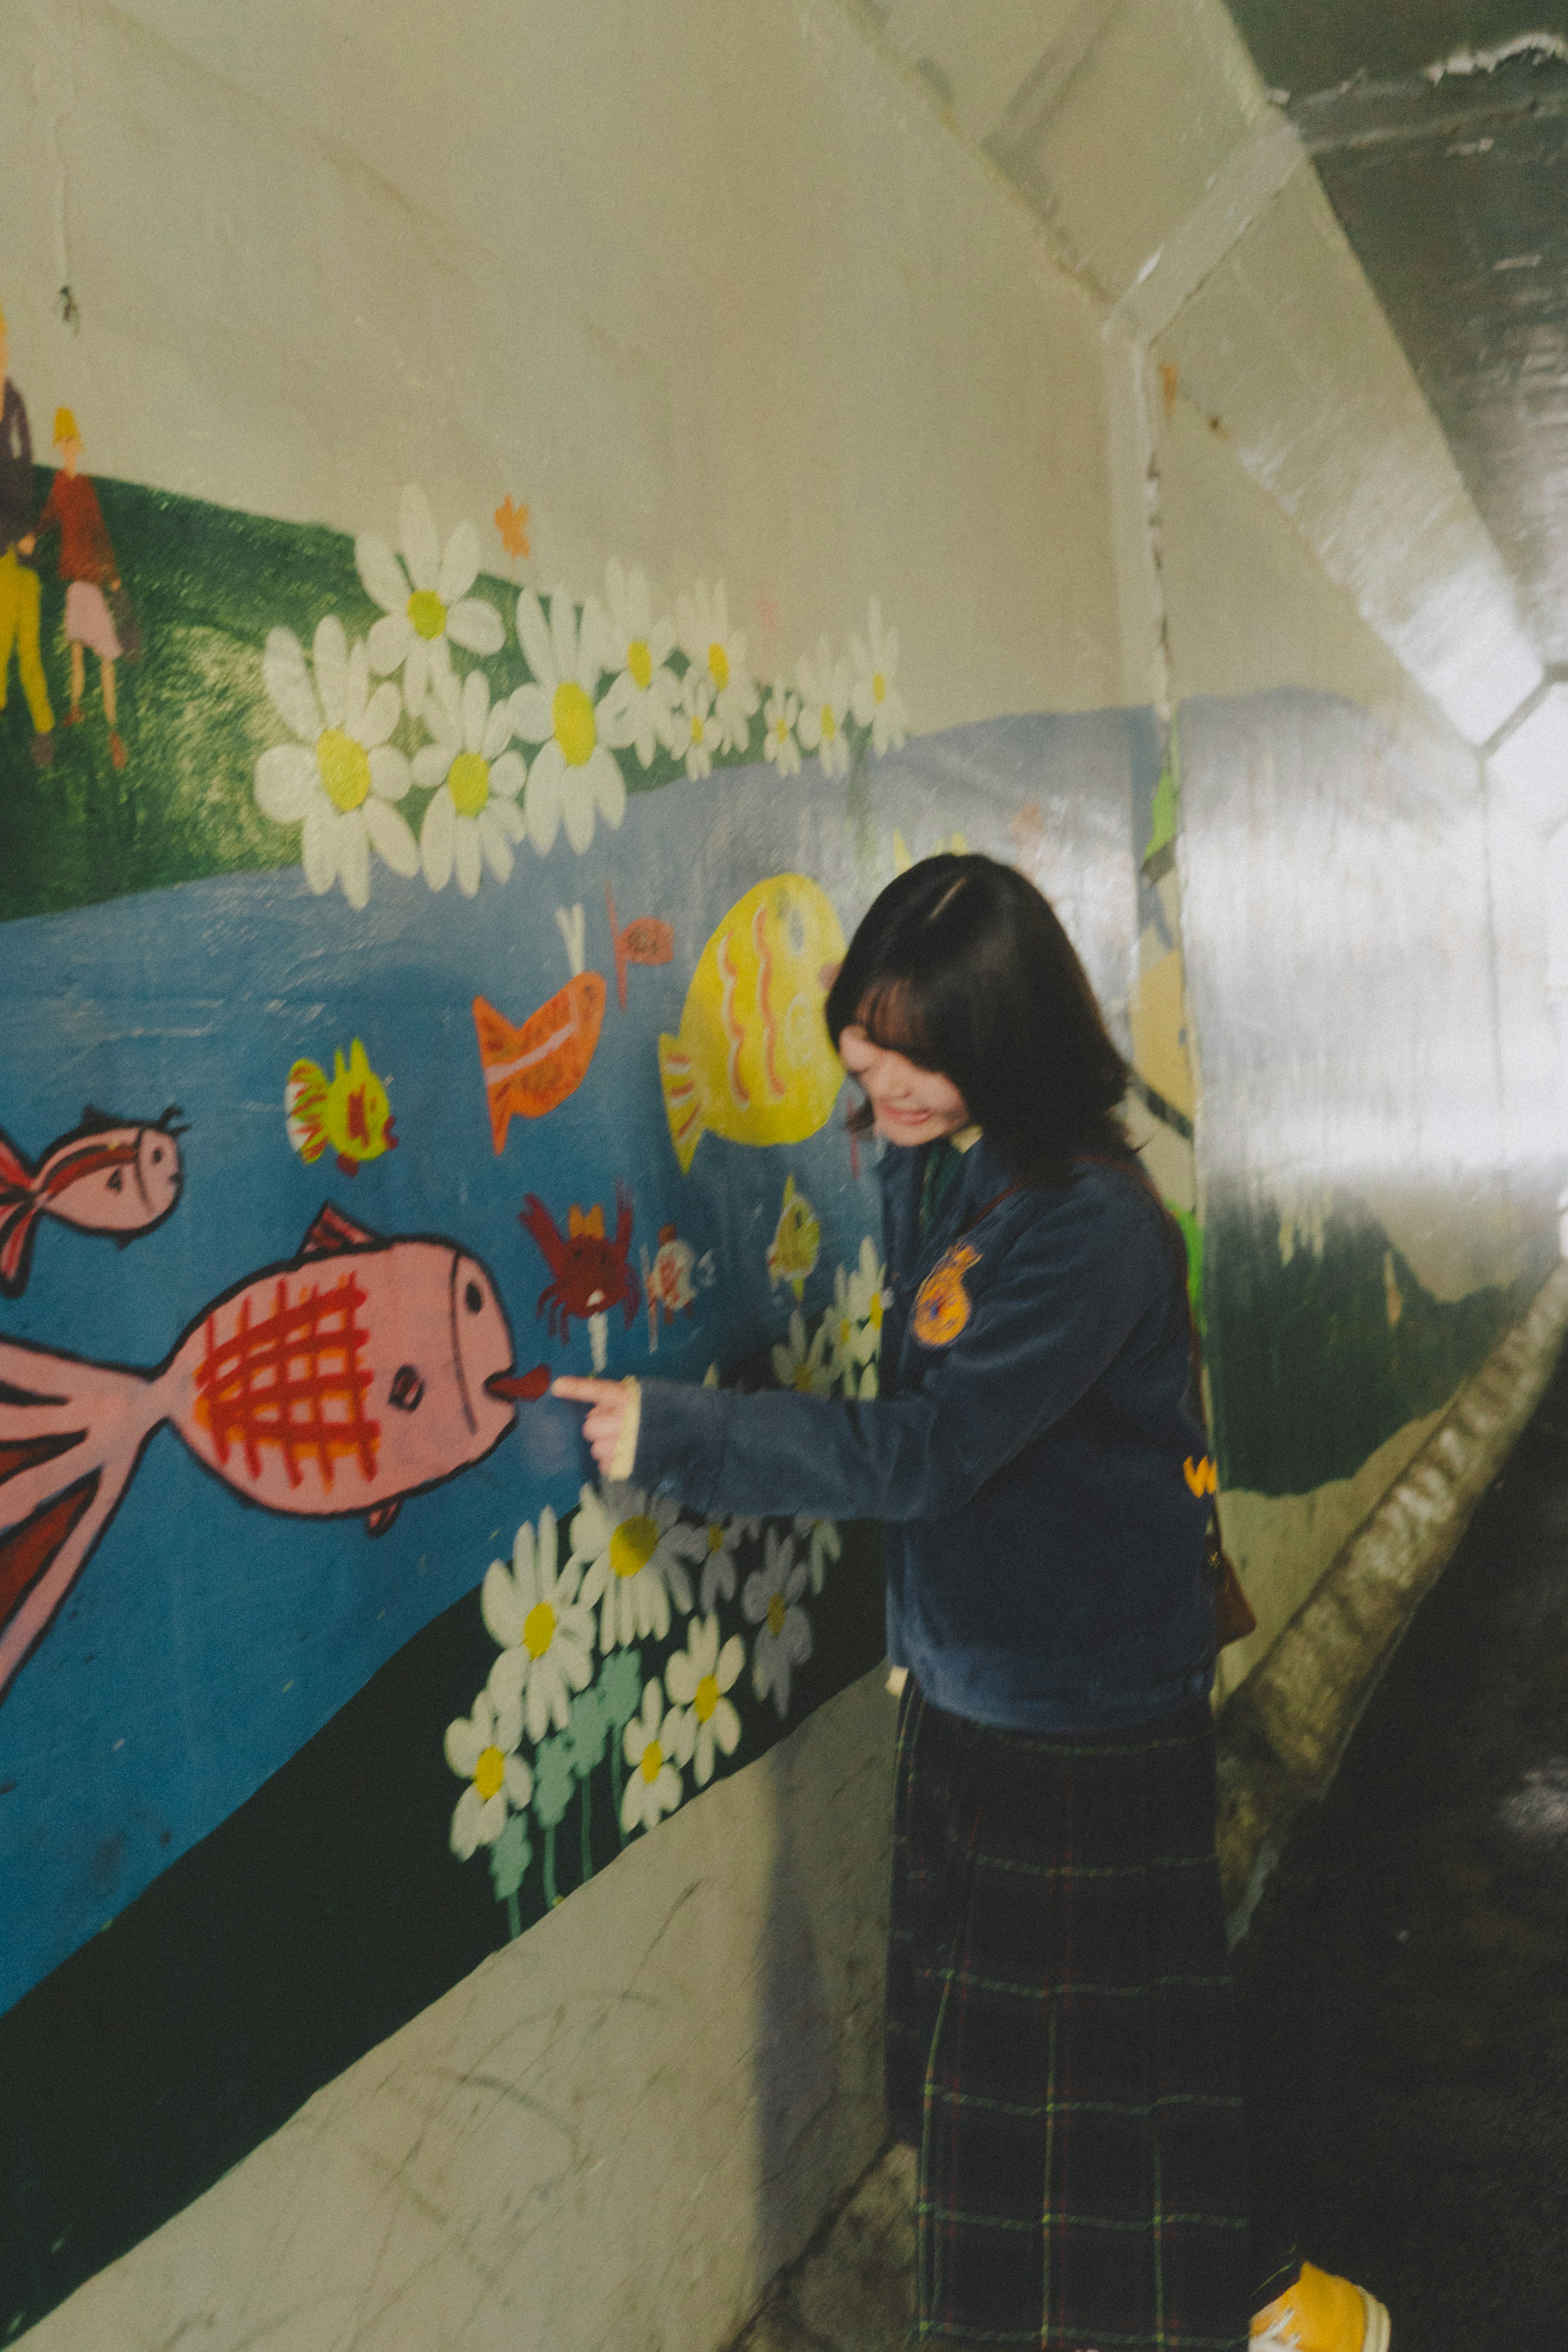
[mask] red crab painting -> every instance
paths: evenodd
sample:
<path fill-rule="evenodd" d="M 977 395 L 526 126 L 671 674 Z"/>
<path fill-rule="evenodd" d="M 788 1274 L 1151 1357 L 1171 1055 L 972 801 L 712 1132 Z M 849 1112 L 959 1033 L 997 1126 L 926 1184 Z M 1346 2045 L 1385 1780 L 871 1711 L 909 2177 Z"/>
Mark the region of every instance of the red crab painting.
<path fill-rule="evenodd" d="M 616 1183 L 617 1222 L 614 1238 L 606 1236 L 603 1208 L 598 1202 L 585 1213 L 575 1202 L 570 1210 L 568 1234 L 563 1236 L 542 1201 L 533 1193 L 527 1194 L 519 1220 L 544 1255 L 553 1278 L 540 1295 L 535 1313 L 549 1311 L 548 1327 L 552 1336 L 567 1339 L 572 1316 L 587 1321 L 594 1370 L 602 1371 L 607 1357 L 609 1313 L 621 1303 L 628 1328 L 632 1323 L 642 1297 L 640 1286 L 628 1263 L 633 1223 L 632 1201 L 622 1184 Z"/>

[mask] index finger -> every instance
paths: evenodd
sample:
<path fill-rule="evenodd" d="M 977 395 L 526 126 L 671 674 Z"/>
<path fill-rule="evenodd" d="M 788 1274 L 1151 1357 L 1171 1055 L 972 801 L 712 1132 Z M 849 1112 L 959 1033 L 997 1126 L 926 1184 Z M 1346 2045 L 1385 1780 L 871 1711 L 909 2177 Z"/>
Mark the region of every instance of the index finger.
<path fill-rule="evenodd" d="M 577 1376 L 559 1376 L 551 1382 L 550 1393 L 555 1396 L 592 1405 L 625 1400 L 626 1391 L 623 1383 Z"/>

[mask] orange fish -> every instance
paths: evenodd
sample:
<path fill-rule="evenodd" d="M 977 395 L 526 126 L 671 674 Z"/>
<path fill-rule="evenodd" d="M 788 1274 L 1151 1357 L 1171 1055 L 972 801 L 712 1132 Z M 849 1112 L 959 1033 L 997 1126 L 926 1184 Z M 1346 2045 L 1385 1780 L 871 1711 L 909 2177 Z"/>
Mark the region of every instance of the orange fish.
<path fill-rule="evenodd" d="M 588 1070 L 599 1039 L 606 1001 L 605 981 L 595 971 L 580 971 L 518 1027 L 510 1023 L 480 995 L 473 1000 L 473 1012 L 487 1097 L 495 1153 L 502 1153 L 511 1117 L 539 1118 L 555 1108 L 580 1086 Z"/>
<path fill-rule="evenodd" d="M 0 1695 L 47 1627 L 117 1508 L 148 1442 L 167 1422 L 203 1466 L 243 1496 L 274 1512 L 314 1517 L 362 1515 L 371 1536 L 386 1530 L 407 1496 L 436 1486 L 488 1455 L 515 1425 L 517 1401 L 542 1393 L 541 1373 L 515 1371 L 509 1322 L 486 1268 L 449 1239 L 377 1237 L 328 1205 L 316 1217 L 296 1258 L 256 1274 L 214 1302 L 190 1325 L 163 1365 L 144 1372 L 0 1340 Z"/>
<path fill-rule="evenodd" d="M 673 961 L 674 942 L 674 929 L 668 922 L 654 917 L 636 917 L 622 929 L 619 924 L 612 889 L 606 881 L 605 895 L 615 963 L 619 1005 L 623 1012 L 628 1009 L 627 968 L 631 962 L 653 967 Z"/>

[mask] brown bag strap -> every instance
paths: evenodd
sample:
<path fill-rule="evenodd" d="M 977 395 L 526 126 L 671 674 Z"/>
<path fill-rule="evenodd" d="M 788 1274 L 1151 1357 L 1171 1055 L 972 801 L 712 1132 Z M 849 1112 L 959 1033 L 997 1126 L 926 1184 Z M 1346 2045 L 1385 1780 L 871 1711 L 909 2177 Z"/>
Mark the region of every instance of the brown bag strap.
<path fill-rule="evenodd" d="M 995 1194 L 974 1214 L 961 1229 L 959 1238 L 963 1238 L 1006 1200 L 1025 1188 L 1020 1182 L 1013 1182 Z"/>

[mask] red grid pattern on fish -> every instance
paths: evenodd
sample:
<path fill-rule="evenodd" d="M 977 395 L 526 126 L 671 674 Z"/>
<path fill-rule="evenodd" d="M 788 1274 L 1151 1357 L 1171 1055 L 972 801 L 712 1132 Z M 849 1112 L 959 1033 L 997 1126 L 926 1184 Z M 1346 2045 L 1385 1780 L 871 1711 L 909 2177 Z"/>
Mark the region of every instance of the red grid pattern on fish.
<path fill-rule="evenodd" d="M 335 1459 L 355 1456 L 367 1481 L 374 1475 L 381 1425 L 363 1412 L 363 1398 L 374 1376 L 358 1361 L 370 1333 L 354 1319 L 367 1297 L 352 1275 L 347 1274 L 324 1296 L 314 1286 L 290 1305 L 285 1279 L 278 1279 L 274 1313 L 253 1324 L 249 1292 L 239 1302 L 238 1324 L 232 1337 L 220 1339 L 214 1317 L 206 1320 L 206 1353 L 197 1370 L 195 1417 L 209 1428 L 220 1465 L 226 1465 L 231 1448 L 239 1444 L 253 1479 L 262 1475 L 262 1447 L 279 1447 L 291 1487 L 302 1484 L 301 1458 L 314 1458 L 328 1489 L 333 1485 Z"/>

